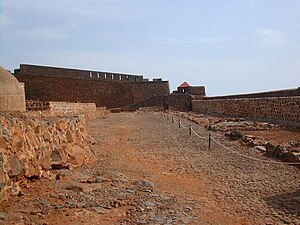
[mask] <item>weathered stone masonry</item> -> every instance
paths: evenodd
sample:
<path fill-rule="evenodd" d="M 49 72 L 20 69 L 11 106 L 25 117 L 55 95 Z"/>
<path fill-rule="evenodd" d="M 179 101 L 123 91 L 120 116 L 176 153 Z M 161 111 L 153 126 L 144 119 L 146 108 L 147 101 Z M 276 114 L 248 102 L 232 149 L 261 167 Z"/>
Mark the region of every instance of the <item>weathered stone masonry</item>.
<path fill-rule="evenodd" d="M 281 121 L 289 121 L 299 123 L 300 121 L 300 96 L 293 97 L 278 97 L 256 98 L 229 99 L 200 100 L 196 100 L 192 101 L 192 107 L 193 111 L 203 113 L 213 113 L 222 114 L 230 116 L 247 117 L 260 118 Z"/>
<path fill-rule="evenodd" d="M 18 80 L 25 83 L 25 89 L 26 99 L 32 100 L 49 101 L 81 102 L 86 103 L 95 102 L 97 107 L 101 107 L 114 108 L 126 106 L 141 102 L 154 96 L 161 95 L 166 95 L 170 94 L 169 83 L 165 81 L 158 80 L 154 81 L 144 81 L 142 76 L 119 74 L 106 73 L 102 72 L 88 71 L 68 69 L 26 65 L 21 65 L 19 70 L 15 70 L 15 75 Z M 105 77 L 100 75 L 104 73 Z"/>
<path fill-rule="evenodd" d="M 26 114 L 14 115 L 8 114 L 0 115 L 0 202 L 4 200 L 9 194 L 13 195 L 17 195 L 20 189 L 18 186 L 19 181 L 25 178 L 37 178 L 49 176 L 49 170 L 56 168 L 70 168 L 77 167 L 92 161 L 95 154 L 91 151 L 90 146 L 95 141 L 88 134 L 87 127 L 83 116 L 74 117 L 70 116 L 66 117 L 31 117 Z"/>

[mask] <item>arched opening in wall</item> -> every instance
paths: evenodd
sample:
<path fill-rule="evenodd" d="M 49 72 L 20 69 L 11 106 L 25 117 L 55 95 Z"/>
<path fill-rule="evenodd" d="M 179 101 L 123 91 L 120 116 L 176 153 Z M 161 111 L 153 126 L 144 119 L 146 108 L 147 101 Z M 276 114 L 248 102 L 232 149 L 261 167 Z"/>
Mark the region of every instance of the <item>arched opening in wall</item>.
<path fill-rule="evenodd" d="M 119 75 L 119 80 L 122 80 L 122 75 Z"/>
<path fill-rule="evenodd" d="M 89 77 L 92 77 L 92 72 L 89 72 Z"/>
<path fill-rule="evenodd" d="M 126 79 L 128 82 L 129 80 L 129 76 L 127 74 Z"/>
<path fill-rule="evenodd" d="M 104 79 L 108 78 L 107 77 L 107 74 L 105 72 L 104 74 Z"/>
<path fill-rule="evenodd" d="M 98 71 L 97 74 L 97 78 L 100 78 L 100 75 Z"/>
<path fill-rule="evenodd" d="M 186 89 L 184 87 L 183 92 L 184 93 L 186 93 Z"/>
<path fill-rule="evenodd" d="M 112 74 L 111 78 L 112 76 L 112 81 L 114 78 L 114 74 Z"/>

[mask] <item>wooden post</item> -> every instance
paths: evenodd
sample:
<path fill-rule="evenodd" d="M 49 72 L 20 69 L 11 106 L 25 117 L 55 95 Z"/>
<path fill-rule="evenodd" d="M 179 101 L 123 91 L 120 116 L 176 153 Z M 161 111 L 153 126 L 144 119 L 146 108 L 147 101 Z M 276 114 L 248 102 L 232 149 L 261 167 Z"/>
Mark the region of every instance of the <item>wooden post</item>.
<path fill-rule="evenodd" d="M 209 149 L 211 149 L 211 134 L 209 134 Z"/>
<path fill-rule="evenodd" d="M 192 135 L 192 128 L 190 124 L 189 127 L 189 135 Z"/>
<path fill-rule="evenodd" d="M 179 128 L 181 128 L 181 125 L 180 118 L 178 124 L 179 124 Z"/>

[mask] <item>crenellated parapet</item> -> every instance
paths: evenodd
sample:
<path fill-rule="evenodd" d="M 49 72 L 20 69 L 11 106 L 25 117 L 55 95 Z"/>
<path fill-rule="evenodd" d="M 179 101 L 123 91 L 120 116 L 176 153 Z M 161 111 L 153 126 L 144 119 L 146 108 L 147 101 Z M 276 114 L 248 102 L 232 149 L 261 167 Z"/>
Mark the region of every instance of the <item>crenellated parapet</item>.
<path fill-rule="evenodd" d="M 143 75 L 127 74 L 121 73 L 107 72 L 101 71 L 85 70 L 65 68 L 53 67 L 34 65 L 25 64 L 21 64 L 19 69 L 14 69 L 14 75 L 17 76 L 20 74 L 24 75 L 41 76 L 61 78 L 81 79 L 88 80 L 104 80 L 113 81 L 136 82 L 140 82 L 147 81 L 147 79 L 144 79 Z"/>

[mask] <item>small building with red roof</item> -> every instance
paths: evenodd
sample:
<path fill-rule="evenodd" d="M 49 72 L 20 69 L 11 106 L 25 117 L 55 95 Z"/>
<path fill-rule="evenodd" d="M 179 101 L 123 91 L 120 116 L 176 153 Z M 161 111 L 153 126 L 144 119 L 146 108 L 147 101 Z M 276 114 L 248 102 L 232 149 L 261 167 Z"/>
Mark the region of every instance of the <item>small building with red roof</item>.
<path fill-rule="evenodd" d="M 176 91 L 173 91 L 173 94 L 182 94 L 199 95 L 203 96 L 207 95 L 205 93 L 205 87 L 203 86 L 190 86 L 189 83 L 185 82 L 184 82 L 179 86 L 178 86 Z"/>

